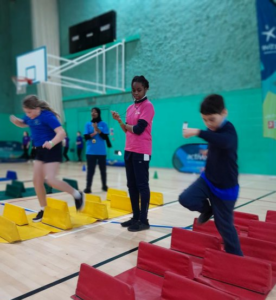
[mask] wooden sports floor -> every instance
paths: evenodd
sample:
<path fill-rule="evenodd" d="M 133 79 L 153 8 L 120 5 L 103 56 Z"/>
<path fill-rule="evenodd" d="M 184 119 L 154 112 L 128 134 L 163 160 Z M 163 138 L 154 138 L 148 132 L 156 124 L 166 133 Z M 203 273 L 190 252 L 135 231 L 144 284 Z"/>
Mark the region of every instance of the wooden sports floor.
<path fill-rule="evenodd" d="M 171 227 L 183 227 L 190 226 L 198 213 L 191 212 L 180 206 L 177 200 L 180 193 L 198 177 L 192 174 L 183 174 L 171 169 L 164 169 L 150 168 L 150 186 L 152 191 L 163 193 L 165 205 L 154 208 L 149 211 L 150 230 L 134 233 L 129 232 L 115 222 L 98 222 L 77 229 L 54 234 L 14 244 L 0 244 L 0 300 L 19 299 L 38 300 L 68 300 L 75 290 L 78 278 L 77 274 L 81 263 L 86 263 L 97 267 L 108 274 L 115 275 L 135 266 L 137 255 L 137 248 L 140 241 L 150 242 L 169 248 Z M 276 210 L 276 177 L 249 175 L 240 175 L 240 181 L 241 189 L 240 196 L 236 204 L 237 211 L 259 214 L 260 220 L 264 220 L 267 209 Z M 0 172 L 3 177 L 7 170 L 13 170 L 17 172 L 19 181 L 24 181 L 26 187 L 32 187 L 32 163 L 23 163 L 19 164 L 1 164 Z M 78 180 L 79 187 L 84 190 L 86 173 L 82 171 L 82 165 L 77 163 L 64 163 L 61 167 L 59 176 Z M 126 184 L 125 169 L 117 167 L 108 167 L 108 187 L 126 190 Z M 8 202 L 36 211 L 40 210 L 36 197 L 7 200 Z M 99 169 L 97 169 L 94 179 L 93 193 L 105 199 L 106 195 L 101 189 Z M 65 193 L 55 194 L 55 198 L 68 201 L 69 207 L 74 205 L 72 197 Z M 276 299 L 276 287 L 267 298 L 269 300 Z M 125 216 L 112 221 L 122 221 L 127 220 L 130 216 Z M 7 182 L 0 182 L 0 190 L 4 190 Z M 152 179 L 156 170 L 158 174 L 158 179 Z M 3 211 L 3 205 L 0 205 L 0 215 Z"/>

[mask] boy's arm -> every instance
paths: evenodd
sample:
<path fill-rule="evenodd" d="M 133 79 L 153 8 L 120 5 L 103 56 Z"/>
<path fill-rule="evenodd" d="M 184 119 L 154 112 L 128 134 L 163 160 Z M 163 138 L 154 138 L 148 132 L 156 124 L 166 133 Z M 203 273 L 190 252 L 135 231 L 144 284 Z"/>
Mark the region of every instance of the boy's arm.
<path fill-rule="evenodd" d="M 214 145 L 220 148 L 225 149 L 226 149 L 232 146 L 235 141 L 235 136 L 232 131 L 222 132 L 224 133 L 219 133 L 211 131 L 202 130 L 190 128 L 183 130 L 183 134 L 185 138 L 188 138 L 193 136 L 197 136 Z"/>
<path fill-rule="evenodd" d="M 235 135 L 233 135 L 233 133 L 229 131 L 221 133 L 214 132 L 212 131 L 200 130 L 198 136 L 208 142 L 220 148 L 225 149 L 226 149 L 230 147 L 234 144 L 235 140 Z"/>

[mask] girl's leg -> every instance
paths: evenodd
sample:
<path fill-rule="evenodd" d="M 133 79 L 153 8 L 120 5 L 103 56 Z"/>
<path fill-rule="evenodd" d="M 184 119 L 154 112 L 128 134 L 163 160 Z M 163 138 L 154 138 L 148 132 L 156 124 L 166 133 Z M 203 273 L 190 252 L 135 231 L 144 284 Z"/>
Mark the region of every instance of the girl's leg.
<path fill-rule="evenodd" d="M 67 183 L 57 178 L 56 177 L 57 174 L 59 170 L 59 167 L 60 163 L 58 162 L 54 162 L 50 163 L 45 163 L 43 167 L 44 169 L 45 177 L 48 185 L 52 186 L 54 188 L 70 194 L 73 196 L 74 194 L 74 189 Z"/>
<path fill-rule="evenodd" d="M 106 181 L 107 181 L 106 168 L 106 155 L 99 155 L 98 157 L 98 161 L 101 177 L 102 185 L 102 189 L 103 191 L 107 191 L 108 189 Z"/>
<path fill-rule="evenodd" d="M 34 160 L 36 155 L 36 151 L 35 147 L 32 147 L 31 154 L 31 159 Z"/>
<path fill-rule="evenodd" d="M 41 208 L 44 208 L 46 205 L 46 193 L 44 185 L 44 179 L 45 177 L 43 165 L 45 164 L 41 161 L 35 160 L 34 162 L 34 166 L 33 181 L 35 190 L 40 204 Z"/>
<path fill-rule="evenodd" d="M 83 149 L 80 149 L 80 162 L 82 162 L 82 153 Z"/>
<path fill-rule="evenodd" d="M 136 185 L 136 181 L 134 169 L 133 164 L 132 157 L 126 157 L 126 154 L 125 156 L 125 165 L 127 181 L 127 185 L 129 192 L 133 213 L 133 217 L 131 220 L 121 223 L 122 228 L 123 227 L 129 227 L 138 222 L 140 217 L 139 193 L 139 191 Z"/>
<path fill-rule="evenodd" d="M 28 149 L 26 145 L 22 146 L 24 147 L 24 158 L 27 159 L 29 158 L 28 151 Z"/>
<path fill-rule="evenodd" d="M 26 147 L 26 151 L 27 159 L 30 159 L 29 150 L 30 149 Z"/>
<path fill-rule="evenodd" d="M 78 149 L 78 161 L 81 162 L 82 160 L 82 149 Z"/>
<path fill-rule="evenodd" d="M 53 162 L 51 163 L 45 163 L 43 166 L 47 184 L 53 187 L 54 188 L 70 194 L 74 197 L 77 210 L 80 210 L 83 206 L 84 203 L 82 193 L 81 193 L 73 188 L 67 183 L 57 178 L 56 176 L 58 172 L 60 163 L 58 162 Z"/>
<path fill-rule="evenodd" d="M 136 185 L 139 191 L 140 196 L 141 200 L 140 221 L 144 224 L 148 224 L 148 211 L 150 199 L 149 175 L 149 161 L 145 161 L 133 160 L 134 171 L 135 173 Z"/>
<path fill-rule="evenodd" d="M 66 160 L 67 163 L 69 160 L 68 153 L 67 155 L 69 148 L 68 147 L 64 147 L 63 155 Z"/>
<path fill-rule="evenodd" d="M 87 172 L 86 185 L 86 189 L 83 191 L 86 193 L 91 193 L 91 189 L 93 178 L 95 171 L 95 169 L 97 161 L 97 156 L 95 155 L 88 155 L 88 154 L 86 155 L 87 159 Z"/>
<path fill-rule="evenodd" d="M 133 166 L 133 162 L 131 159 L 125 161 L 126 172 L 127 180 L 127 184 L 129 192 L 131 202 L 133 213 L 133 219 L 135 220 L 139 220 L 140 218 L 140 214 L 139 195 L 139 191 L 137 187 L 136 182 L 135 174 Z"/>

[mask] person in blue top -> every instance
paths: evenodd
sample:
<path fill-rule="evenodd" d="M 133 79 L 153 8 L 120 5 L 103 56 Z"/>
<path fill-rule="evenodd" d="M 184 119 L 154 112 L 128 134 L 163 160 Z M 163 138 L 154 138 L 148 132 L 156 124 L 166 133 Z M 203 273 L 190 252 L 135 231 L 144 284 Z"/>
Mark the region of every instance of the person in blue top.
<path fill-rule="evenodd" d="M 77 133 L 76 143 L 77 149 L 78 161 L 80 162 L 82 161 L 82 157 L 83 143 L 83 139 L 81 135 L 81 133 L 79 130 Z"/>
<path fill-rule="evenodd" d="M 87 171 L 87 178 L 86 187 L 83 193 L 92 193 L 91 189 L 93 177 L 95 172 L 95 168 L 98 161 L 101 176 L 102 186 L 102 190 L 105 191 L 108 189 L 106 181 L 107 181 L 106 170 L 106 153 L 107 155 L 106 144 L 109 148 L 111 146 L 108 135 L 109 133 L 109 129 L 107 123 L 103 122 L 101 118 L 101 113 L 100 109 L 95 107 L 91 111 L 92 121 L 88 122 L 85 126 L 84 135 L 86 142 Z"/>
<path fill-rule="evenodd" d="M 28 160 L 29 158 L 29 152 L 28 154 L 30 144 L 30 140 L 31 140 L 29 135 L 27 131 L 25 131 L 23 132 L 22 145 L 23 153 L 21 157 L 22 158 L 23 158 Z"/>
<path fill-rule="evenodd" d="M 46 193 L 44 185 L 44 181 L 46 180 L 47 184 L 56 189 L 69 193 L 74 197 L 76 209 L 81 210 L 84 205 L 83 195 L 82 192 L 76 190 L 64 181 L 58 179 L 56 176 L 58 172 L 60 163 L 62 160 L 62 141 L 65 137 L 65 132 L 58 119 L 58 115 L 45 101 L 41 101 L 34 95 L 29 95 L 23 101 L 23 109 L 26 115 L 21 119 L 20 119 L 12 115 L 10 119 L 12 123 L 19 127 L 30 127 L 33 143 L 36 148 L 36 155 L 34 165 L 33 181 L 35 189 L 41 208 L 37 215 L 33 220 L 33 222 L 38 222 L 42 220 L 45 206 L 47 205 L 46 198 Z"/>
<path fill-rule="evenodd" d="M 63 141 L 63 155 L 67 163 L 70 160 L 68 156 L 69 144 L 70 139 L 68 138 L 67 133 L 65 133 L 66 135 Z"/>
<path fill-rule="evenodd" d="M 226 120 L 227 113 L 222 96 L 215 94 L 206 97 L 201 104 L 200 111 L 205 124 L 208 129 L 204 130 L 190 128 L 182 130 L 185 138 L 197 136 L 208 142 L 208 153 L 205 170 L 198 179 L 179 196 L 179 201 L 181 205 L 192 211 L 198 211 L 201 213 L 198 219 L 198 224 L 204 224 L 213 216 L 217 228 L 223 239 L 224 243 L 225 251 L 232 254 L 243 256 L 238 236 L 233 221 L 233 211 L 239 192 L 238 175 L 237 154 L 238 138 L 235 128 L 232 123 Z"/>

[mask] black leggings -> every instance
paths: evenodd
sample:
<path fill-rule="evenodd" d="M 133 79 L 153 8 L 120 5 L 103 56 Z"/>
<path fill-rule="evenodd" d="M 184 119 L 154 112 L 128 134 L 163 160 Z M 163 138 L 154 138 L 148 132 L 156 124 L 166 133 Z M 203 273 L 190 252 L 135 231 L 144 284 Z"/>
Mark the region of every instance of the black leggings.
<path fill-rule="evenodd" d="M 36 147 L 32 147 L 31 152 L 31 159 L 34 160 L 36 156 Z"/>
<path fill-rule="evenodd" d="M 81 162 L 82 160 L 82 148 L 77 148 L 78 161 Z"/>
<path fill-rule="evenodd" d="M 69 149 L 69 147 L 64 147 L 63 155 L 67 162 L 68 160 L 69 162 L 69 158 L 67 154 Z"/>
<path fill-rule="evenodd" d="M 23 145 L 23 153 L 21 157 L 21 158 L 28 159 L 29 159 L 29 154 L 28 153 L 29 149 L 28 149 L 27 145 Z"/>
<path fill-rule="evenodd" d="M 87 189 L 91 189 L 93 177 L 95 172 L 95 168 L 98 161 L 100 171 L 102 184 L 102 188 L 106 188 L 107 187 L 106 182 L 107 178 L 106 173 L 106 155 L 86 155 L 87 159 L 87 167 L 88 165 L 87 172 L 87 180 L 86 187 Z"/>
<path fill-rule="evenodd" d="M 150 198 L 149 175 L 149 160 L 144 161 L 144 155 L 136 153 L 125 151 L 125 163 L 127 180 L 127 184 L 131 201 L 132 208 L 133 212 L 133 219 L 137 220 L 141 220 L 143 222 L 148 222 L 147 217 L 148 219 L 148 213 Z"/>

